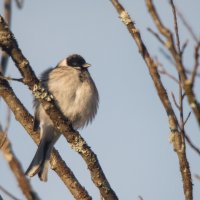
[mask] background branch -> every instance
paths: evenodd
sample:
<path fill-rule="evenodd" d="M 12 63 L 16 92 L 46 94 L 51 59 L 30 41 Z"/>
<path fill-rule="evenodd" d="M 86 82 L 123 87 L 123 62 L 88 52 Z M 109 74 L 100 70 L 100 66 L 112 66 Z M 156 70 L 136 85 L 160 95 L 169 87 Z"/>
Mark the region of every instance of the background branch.
<path fill-rule="evenodd" d="M 173 35 L 170 30 L 166 27 L 165 27 L 160 18 L 154 5 L 152 0 L 146 0 L 146 4 L 150 14 L 156 26 L 159 31 L 167 40 L 168 46 L 167 44 L 168 49 L 176 64 L 176 68 L 180 76 L 181 80 L 182 86 L 185 92 L 188 99 L 189 104 L 191 107 L 194 113 L 196 118 L 199 125 L 200 127 L 200 105 L 196 98 L 196 96 L 193 90 L 193 84 L 187 77 L 186 70 L 185 72 L 185 67 L 183 64 L 180 53 L 176 50 L 176 46 L 174 42 Z"/>
<path fill-rule="evenodd" d="M 183 24 L 191 35 L 193 39 L 197 42 L 199 41 L 199 40 L 194 31 L 184 16 L 178 8 L 176 5 L 177 16 L 178 15 Z"/>
<path fill-rule="evenodd" d="M 4 193 L 10 198 L 14 200 L 20 200 L 14 196 L 14 195 L 9 192 L 4 188 L 0 185 L 0 190 Z M 1 200 L 1 194 L 0 196 L 0 200 Z"/>
<path fill-rule="evenodd" d="M 120 3 L 116 0 L 111 0 L 111 1 L 113 5 L 116 9 L 122 21 L 125 25 L 135 41 L 142 57 L 143 58 L 150 73 L 151 77 L 153 81 L 159 97 L 165 109 L 168 116 L 169 122 L 169 126 L 172 136 L 173 134 L 173 138 L 172 142 L 173 144 L 179 160 L 180 169 L 182 177 L 183 182 L 183 186 L 185 197 L 186 200 L 192 200 L 193 193 L 192 192 L 192 186 L 191 175 L 188 161 L 187 160 L 185 148 L 184 140 L 178 129 L 178 122 L 165 89 L 162 83 L 159 75 L 157 70 L 157 66 L 156 64 L 150 55 L 144 43 L 141 38 L 139 31 L 136 27 L 128 14 Z M 165 35 L 169 35 L 169 37 L 171 37 L 167 29 L 163 29 L 162 24 L 160 31 Z M 150 3 L 152 2 L 147 0 L 148 1 L 146 1 L 148 8 Z M 158 24 L 162 23 L 156 18 L 156 23 Z"/>

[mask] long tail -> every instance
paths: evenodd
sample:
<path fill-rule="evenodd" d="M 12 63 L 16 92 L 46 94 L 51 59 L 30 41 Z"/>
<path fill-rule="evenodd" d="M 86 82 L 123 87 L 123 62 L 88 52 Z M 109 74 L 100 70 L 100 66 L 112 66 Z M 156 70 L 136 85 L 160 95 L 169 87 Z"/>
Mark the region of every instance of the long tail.
<path fill-rule="evenodd" d="M 50 156 L 54 145 L 60 135 L 56 134 L 53 128 L 54 127 L 44 127 L 42 137 L 37 150 L 33 159 L 26 172 L 25 173 L 27 176 L 32 177 L 37 174 L 38 174 L 39 177 L 41 181 L 47 181 L 48 173 L 48 169 Z"/>

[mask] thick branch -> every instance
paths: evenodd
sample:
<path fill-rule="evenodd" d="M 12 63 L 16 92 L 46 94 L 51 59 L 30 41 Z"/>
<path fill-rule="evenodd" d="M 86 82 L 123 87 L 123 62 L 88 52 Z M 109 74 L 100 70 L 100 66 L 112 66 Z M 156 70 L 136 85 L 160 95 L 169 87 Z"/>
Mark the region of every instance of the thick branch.
<path fill-rule="evenodd" d="M 178 122 L 165 89 L 162 83 L 159 75 L 157 69 L 158 68 L 156 64 L 149 53 L 140 35 L 139 31 L 136 27 L 128 14 L 119 2 L 118 0 L 111 0 L 112 3 L 116 9 L 122 21 L 126 26 L 128 30 L 134 39 L 143 58 L 147 66 L 156 89 L 159 97 L 165 109 L 168 116 L 169 122 L 169 127 L 171 131 L 174 148 L 178 156 L 180 168 L 181 173 L 183 181 L 183 187 L 185 195 L 185 199 L 188 200 L 192 200 L 192 186 L 191 175 L 188 161 L 186 155 L 184 139 L 180 133 L 178 129 Z M 165 34 L 169 34 L 168 30 L 164 29 L 160 30 Z M 158 21 L 156 21 L 156 23 L 161 23 Z M 171 37 L 170 34 L 169 37 Z"/>
<path fill-rule="evenodd" d="M 21 124 L 29 134 L 31 136 L 35 143 L 39 144 L 39 132 L 37 135 L 33 130 L 32 125 L 33 127 L 33 118 L 19 100 L 16 96 L 6 80 L 4 80 L 0 79 L 0 95 L 8 105 L 14 114 L 17 121 L 19 121 Z M 51 157 L 51 162 L 53 170 L 55 171 L 64 183 L 68 188 L 76 200 L 91 200 L 91 198 L 88 194 L 86 190 L 80 184 L 76 178 L 73 173 L 68 167 L 62 159 L 57 151 L 54 149 L 52 154 Z"/>
<path fill-rule="evenodd" d="M 12 34 L 6 25 L 2 17 L 0 17 L 0 45 L 12 58 L 23 77 L 24 82 L 32 91 L 35 96 L 42 105 L 48 115 L 51 119 L 56 129 L 64 135 L 67 140 L 71 145 L 82 157 L 85 161 L 91 174 L 92 179 L 94 183 L 99 189 L 101 193 L 105 200 L 109 199 L 110 200 L 114 200 L 118 199 L 115 193 L 110 186 L 108 180 L 107 180 L 99 163 L 96 155 L 87 144 L 86 142 L 77 131 L 73 130 L 71 123 L 65 117 L 60 111 L 56 105 L 51 95 L 43 88 L 41 88 L 41 84 L 35 75 L 29 63 L 22 53 L 18 46 L 17 42 Z"/>

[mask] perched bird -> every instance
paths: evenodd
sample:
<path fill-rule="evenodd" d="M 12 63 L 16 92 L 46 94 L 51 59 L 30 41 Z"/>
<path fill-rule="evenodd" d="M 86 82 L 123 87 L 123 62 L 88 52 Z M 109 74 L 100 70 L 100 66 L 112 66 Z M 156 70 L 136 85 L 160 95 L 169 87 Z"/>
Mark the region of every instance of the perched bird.
<path fill-rule="evenodd" d="M 97 113 L 99 98 L 98 92 L 94 82 L 89 73 L 88 68 L 91 65 L 87 63 L 81 55 L 73 54 L 59 62 L 55 68 L 51 68 L 45 71 L 41 76 L 41 80 L 42 86 L 49 90 L 54 98 L 57 105 L 65 116 L 71 121 L 72 125 L 75 130 L 82 128 L 90 122 L 91 122 Z M 25 174 L 31 177 L 37 173 L 41 181 L 47 181 L 48 169 L 49 161 L 52 149 L 55 143 L 58 139 L 61 133 L 56 130 L 53 125 L 52 121 L 46 113 L 39 101 L 35 99 L 34 102 L 35 111 L 34 126 L 34 130 L 36 130 L 40 127 L 40 142 L 38 148 L 34 157 Z"/>

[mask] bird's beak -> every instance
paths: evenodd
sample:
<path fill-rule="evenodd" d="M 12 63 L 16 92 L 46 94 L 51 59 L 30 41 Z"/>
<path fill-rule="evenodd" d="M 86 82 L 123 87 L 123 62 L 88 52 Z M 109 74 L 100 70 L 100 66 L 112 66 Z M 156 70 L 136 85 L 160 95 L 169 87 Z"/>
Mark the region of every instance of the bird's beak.
<path fill-rule="evenodd" d="M 87 68 L 91 66 L 91 64 L 87 63 L 86 63 L 82 65 L 83 68 Z"/>

